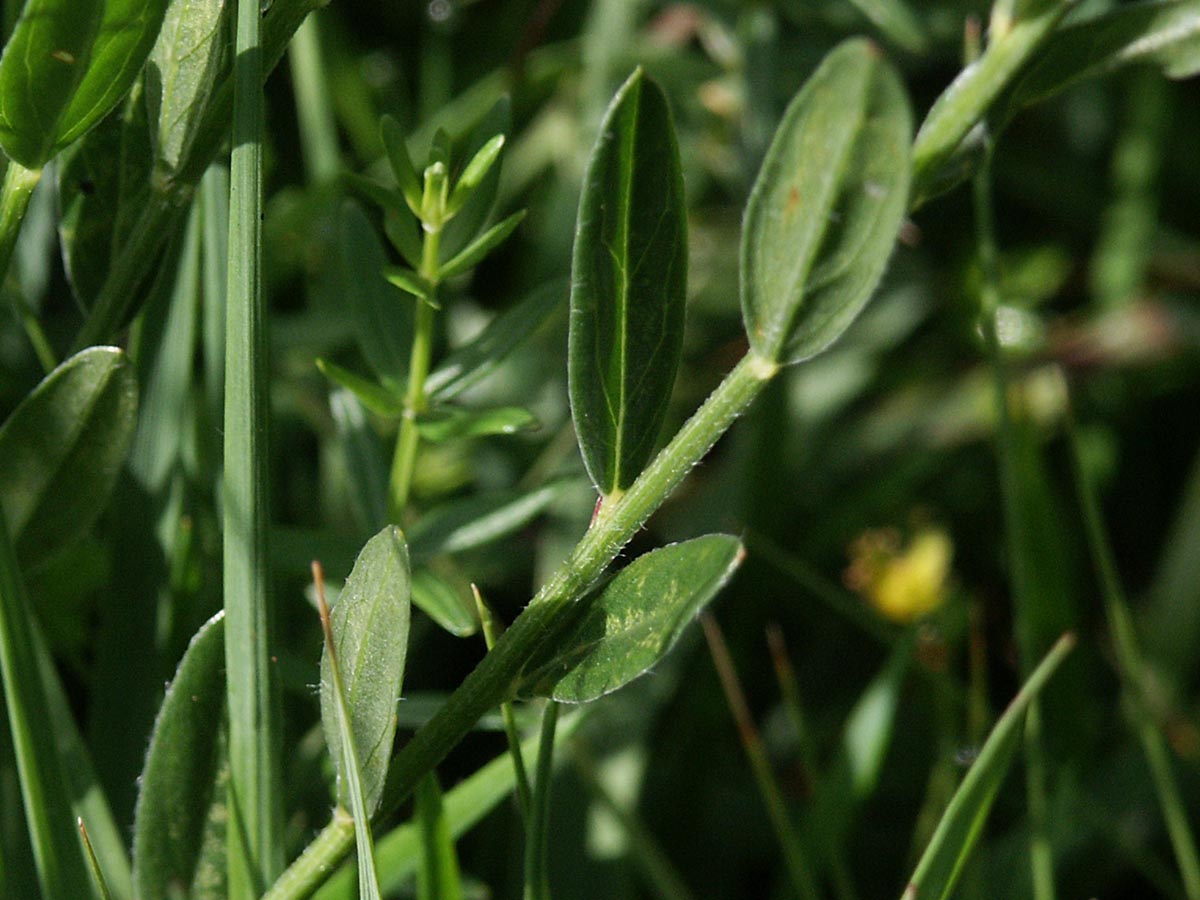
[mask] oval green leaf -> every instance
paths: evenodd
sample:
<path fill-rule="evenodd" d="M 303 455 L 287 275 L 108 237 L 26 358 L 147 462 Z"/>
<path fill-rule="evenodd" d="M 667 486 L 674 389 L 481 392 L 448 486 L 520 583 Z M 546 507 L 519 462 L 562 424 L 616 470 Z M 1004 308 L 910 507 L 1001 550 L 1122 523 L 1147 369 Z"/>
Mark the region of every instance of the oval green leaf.
<path fill-rule="evenodd" d="M 108 114 L 127 93 L 140 73 L 156 41 L 168 7 L 168 0 L 105 0 L 103 14 L 91 53 L 90 63 L 62 119 L 55 147 L 60 149 L 75 141 Z"/>
<path fill-rule="evenodd" d="M 564 636 L 550 638 L 521 677 L 518 693 L 524 696 L 546 696 L 561 702 L 582 703 L 599 698 L 637 678 L 666 655 L 687 626 L 713 598 L 739 565 L 744 554 L 739 539 L 726 535 L 711 535 L 657 549 L 643 556 L 621 571 L 598 595 L 582 604 L 584 610 Z"/>
<path fill-rule="evenodd" d="M 12 159 L 26 167 L 34 169 L 42 167 L 53 155 L 64 118 L 84 77 L 105 6 L 104 0 L 28 0 L 0 59 L 0 148 Z"/>
<path fill-rule="evenodd" d="M 133 850 L 133 874 L 136 897 L 147 899 L 182 895 L 192 883 L 199 860 L 219 765 L 218 740 L 225 709 L 224 670 L 224 615 L 219 612 L 194 634 L 164 698 L 154 726 L 141 780 L 135 815 Z"/>
<path fill-rule="evenodd" d="M 830 53 L 789 105 L 763 163 L 746 210 L 741 247 L 741 301 L 747 333 L 754 352 L 780 365 L 797 362 L 819 353 L 837 339 L 865 306 L 883 273 L 905 213 L 909 189 L 912 119 L 908 101 L 899 79 L 874 46 L 863 40 L 850 40 Z"/>
<path fill-rule="evenodd" d="M 663 420 L 681 354 L 687 277 L 687 239 L 684 189 L 676 139 L 665 96 L 657 84 L 639 69 L 621 87 L 608 109 L 585 173 L 573 253 L 568 370 L 572 413 L 587 470 L 602 495 L 619 491 L 631 484 L 651 456 Z"/>
<path fill-rule="evenodd" d="M 404 673 L 409 632 L 411 583 L 408 554 L 401 529 L 389 525 L 368 541 L 361 552 L 332 612 L 331 623 L 335 647 L 350 712 L 363 793 L 370 814 L 377 807 L 384 783 L 396 727 L 396 708 Z M 331 665 L 327 653 L 323 653 L 321 664 L 321 710 L 326 741 L 338 771 L 338 803 L 349 808 Z"/>
<path fill-rule="evenodd" d="M 96 346 L 83 351 L 59 365 L 11 414 L 0 430 L 0 459 L 5 460 L 5 477 L 0 482 L 0 503 L 24 566 L 33 566 L 86 533 L 100 514 L 113 487 L 136 426 L 137 387 L 134 369 L 121 349 Z"/>

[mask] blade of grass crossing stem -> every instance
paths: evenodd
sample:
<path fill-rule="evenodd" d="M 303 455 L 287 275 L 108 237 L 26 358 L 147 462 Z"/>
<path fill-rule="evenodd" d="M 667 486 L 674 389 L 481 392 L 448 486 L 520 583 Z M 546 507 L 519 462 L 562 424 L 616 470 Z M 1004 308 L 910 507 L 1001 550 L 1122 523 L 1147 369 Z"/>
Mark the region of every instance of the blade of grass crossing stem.
<path fill-rule="evenodd" d="M 263 73 L 258 0 L 237 0 L 235 82 L 231 171 L 224 436 L 224 585 L 230 771 L 229 886 L 231 900 L 248 900 L 261 894 L 282 866 L 280 790 L 270 648 L 272 635 L 268 588 L 267 527 L 269 523 L 267 457 L 266 341 L 261 276 Z"/>
<path fill-rule="evenodd" d="M 444 815 L 452 838 L 459 839 L 479 822 L 513 791 L 515 784 L 513 760 L 507 750 L 445 793 L 443 800 Z M 376 845 L 376 860 L 383 890 L 389 896 L 401 893 L 411 882 L 411 877 L 418 867 L 422 850 L 422 843 L 418 823 L 410 821 L 399 826 L 380 838 Z M 350 866 L 343 866 L 313 896 L 315 900 L 351 900 L 355 897 L 354 872 Z M 576 731 L 583 719 L 581 710 L 562 717 L 557 732 L 556 741 L 563 741 Z M 522 757 L 526 765 L 533 765 L 541 735 L 534 735 L 520 744 Z"/>
<path fill-rule="evenodd" d="M 970 769 L 951 800 L 903 895 L 902 900 L 942 900 L 950 896 L 962 868 L 979 836 L 985 819 L 1020 742 L 1025 718 L 1033 700 L 1060 666 L 1075 644 L 1074 634 L 1067 634 L 1060 639 L 1033 672 L 993 728 Z"/>
<path fill-rule="evenodd" d="M 549 822 L 555 740 L 559 709 L 559 704 L 553 700 L 549 700 L 543 713 L 531 807 L 526 824 L 525 865 L 525 877 L 524 894 L 525 900 L 551 900 L 547 866 Z"/>
<path fill-rule="evenodd" d="M 28 601 L 4 518 L 0 512 L 0 671 L 28 829 L 39 882 L 45 898 L 86 898 L 92 896 L 91 885 L 63 776 L 62 764 L 49 723 L 43 714 L 46 696 L 34 650 L 34 641 Z"/>
<path fill-rule="evenodd" d="M 606 497 L 627 489 L 650 459 L 660 430 L 681 356 L 687 279 L 687 237 L 683 182 L 674 128 L 662 89 L 639 69 L 621 87 L 609 108 L 585 173 L 573 256 L 568 368 L 571 409 L 587 469 L 599 492 Z"/>
<path fill-rule="evenodd" d="M 727 701 L 736 723 L 741 741 L 769 816 L 783 855 L 786 869 L 793 888 L 803 900 L 818 900 L 820 895 L 814 875 L 815 870 L 807 858 L 798 834 L 788 814 L 780 786 L 773 773 L 762 741 L 751 715 L 723 635 L 715 620 L 708 613 L 702 613 L 700 619 Z"/>
<path fill-rule="evenodd" d="M 442 792 L 436 774 L 431 772 L 423 780 L 415 793 L 414 817 L 421 833 L 422 845 L 421 863 L 417 875 L 417 900 L 463 900 L 462 880 L 453 838 L 445 815 Z"/>
<path fill-rule="evenodd" d="M 341 783 L 348 798 L 354 825 L 358 868 L 360 900 L 381 900 L 382 894 L 375 865 L 373 843 L 368 810 L 362 787 L 358 753 L 330 619 L 330 612 L 325 597 L 324 580 L 319 563 L 313 562 L 312 569 L 325 645 L 327 666 L 323 666 L 330 679 L 342 757 L 338 770 Z"/>
<path fill-rule="evenodd" d="M 1143 749 L 1188 900 L 1200 900 L 1200 857 L 1178 781 L 1172 768 L 1171 754 L 1164 736 L 1155 724 L 1144 693 L 1148 675 L 1142 656 L 1131 611 L 1120 580 L 1095 486 L 1089 477 L 1076 424 L 1070 419 L 1068 425 L 1077 496 L 1083 516 L 1088 544 L 1104 595 L 1106 614 L 1125 694 L 1130 723 Z"/>

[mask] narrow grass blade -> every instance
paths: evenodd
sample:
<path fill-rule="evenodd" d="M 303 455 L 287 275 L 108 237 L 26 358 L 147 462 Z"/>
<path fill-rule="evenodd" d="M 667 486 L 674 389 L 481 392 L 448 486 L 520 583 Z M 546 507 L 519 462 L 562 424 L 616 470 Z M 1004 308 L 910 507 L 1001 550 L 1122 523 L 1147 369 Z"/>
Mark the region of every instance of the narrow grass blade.
<path fill-rule="evenodd" d="M 526 824 L 524 900 L 550 900 L 551 893 L 549 884 L 548 867 L 549 829 L 556 731 L 560 705 L 551 699 L 544 709 L 540 734 L 532 799 Z"/>
<path fill-rule="evenodd" d="M 443 402 L 454 398 L 489 375 L 510 353 L 519 348 L 542 325 L 568 296 L 569 288 L 565 282 L 555 281 L 538 288 L 493 319 L 473 341 L 450 354 L 426 379 L 426 391 L 429 398 L 436 402 Z"/>
<path fill-rule="evenodd" d="M 409 549 L 414 561 L 420 562 L 441 554 L 456 553 L 488 543 L 524 527 L 570 487 L 570 481 L 559 481 L 525 493 L 509 491 L 486 493 L 447 503 L 429 512 L 409 531 Z"/>
<path fill-rule="evenodd" d="M 136 426 L 137 386 L 134 371 L 126 355 L 115 347 L 90 348 L 63 362 L 15 409 L 0 429 L 0 458 L 5 459 L 5 477 L 0 483 L 0 504 L 24 566 L 31 566 L 49 557 L 89 531 L 113 489 Z"/>
<path fill-rule="evenodd" d="M 995 725 L 955 794 L 914 872 L 901 900 L 944 900 L 949 897 L 975 842 L 1020 743 L 1027 709 L 1076 644 L 1074 635 L 1068 633 L 1060 639 L 1036 668 Z"/>
<path fill-rule="evenodd" d="M 0 58 L 0 147 L 9 158 L 30 169 L 40 169 L 53 154 L 64 118 L 86 72 L 105 6 L 104 0 L 28 0 Z"/>
<path fill-rule="evenodd" d="M 351 779 L 362 793 L 368 817 L 378 807 L 395 732 L 395 709 L 403 679 L 408 641 L 411 584 L 408 555 L 401 530 L 389 524 L 364 546 L 342 591 L 332 615 L 332 650 L 328 645 L 321 661 L 321 706 L 324 731 L 338 775 L 338 800 L 347 809 L 353 799 L 348 793 Z M 344 748 L 333 665 L 336 656 L 345 682 L 345 703 L 349 710 L 355 745 L 363 750 L 353 773 L 346 768 L 347 754 Z"/>
<path fill-rule="evenodd" d="M 263 129 L 264 125 L 263 66 L 260 7 L 256 0 L 238 0 L 236 20 L 229 232 L 223 473 L 224 554 L 223 562 L 230 776 L 229 790 L 230 826 L 227 834 L 230 900 L 249 900 L 262 892 L 283 866 L 281 835 L 282 804 L 272 658 L 273 635 L 267 545 L 269 520 L 267 347 L 262 279 Z"/>
<path fill-rule="evenodd" d="M 657 84 L 639 69 L 621 87 L 608 109 L 585 173 L 574 244 L 568 365 L 571 410 L 585 463 L 596 488 L 604 495 L 618 493 L 630 485 L 651 457 L 665 415 L 681 354 L 687 279 L 687 227 L 682 174 L 675 134 L 665 96 Z"/>
<path fill-rule="evenodd" d="M 43 896 L 50 898 L 87 898 L 92 896 L 90 878 L 74 824 L 75 818 L 64 782 L 63 770 L 53 731 L 43 713 L 46 695 L 34 649 L 34 634 L 24 585 L 4 517 L 0 511 L 0 671 L 28 830 Z"/>
<path fill-rule="evenodd" d="M 318 562 L 312 564 L 325 647 L 322 659 L 322 713 L 328 741 L 332 723 L 326 718 L 330 705 L 336 719 L 337 742 L 329 741 L 330 748 L 341 753 L 335 760 L 339 783 L 339 795 L 347 800 L 354 822 L 357 856 L 360 900 L 382 900 L 375 863 L 368 801 L 364 794 L 355 729 L 338 658 L 337 648 L 325 595 L 323 577 Z"/>
<path fill-rule="evenodd" d="M 312 14 L 298 29 L 289 47 L 289 60 L 295 96 L 295 104 L 308 182 L 315 185 L 333 181 L 338 176 L 341 166 L 338 142 L 337 123 L 333 106 L 333 93 L 321 46 L 320 17 Z"/>
<path fill-rule="evenodd" d="M 225 616 L 220 612 L 201 627 L 192 638 L 168 688 L 156 718 L 141 778 L 134 822 L 133 853 L 134 895 L 142 900 L 166 897 L 192 883 L 198 863 L 206 824 L 214 798 L 214 784 L 219 766 L 218 739 L 224 714 Z"/>
<path fill-rule="evenodd" d="M 94 850 L 83 819 L 79 818 L 77 822 L 84 848 L 86 857 L 92 876 L 93 884 L 102 900 L 114 900 L 109 889 L 101 867 Z"/>
<path fill-rule="evenodd" d="M 512 755 L 505 752 L 483 766 L 445 794 L 444 813 L 450 834 L 456 839 L 465 834 L 514 791 L 515 778 Z M 408 822 L 394 829 L 376 843 L 376 858 L 382 889 L 387 896 L 401 891 L 418 867 L 422 850 L 420 832 L 417 822 Z M 313 900 L 352 900 L 356 897 L 353 870 L 344 866 L 313 894 Z M 556 733 L 556 743 L 569 738 L 583 721 L 582 710 L 562 718 Z M 535 735 L 521 743 L 521 752 L 526 766 L 533 767 L 540 738 Z"/>
<path fill-rule="evenodd" d="M 754 352 L 779 364 L 795 363 L 821 352 L 839 337 L 863 309 L 883 274 L 907 207 L 910 171 L 909 149 L 912 127 L 908 100 L 900 80 L 873 45 L 858 39 L 845 42 L 830 53 L 789 105 L 760 170 L 744 216 L 741 251 L 741 303 L 747 334 Z"/>
<path fill-rule="evenodd" d="M 530 663 L 521 678 L 518 693 L 528 696 L 545 696 L 561 702 L 578 703 L 594 700 L 619 688 L 650 669 L 673 647 L 682 633 L 734 573 L 745 553 L 738 539 L 725 535 L 711 535 L 653 550 L 627 566 L 595 598 L 578 603 L 583 612 L 566 633 L 552 637 Z"/>
<path fill-rule="evenodd" d="M 423 779 L 414 796 L 414 819 L 421 832 L 422 849 L 421 860 L 417 873 L 417 900 L 463 900 L 462 881 L 454 841 L 445 813 L 442 791 L 435 773 L 431 773 Z"/>

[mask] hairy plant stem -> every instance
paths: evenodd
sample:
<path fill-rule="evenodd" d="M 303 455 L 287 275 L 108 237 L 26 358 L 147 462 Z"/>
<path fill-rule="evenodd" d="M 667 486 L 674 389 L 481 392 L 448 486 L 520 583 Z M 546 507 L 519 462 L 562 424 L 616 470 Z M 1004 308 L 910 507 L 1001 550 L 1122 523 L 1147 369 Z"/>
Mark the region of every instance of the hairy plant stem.
<path fill-rule="evenodd" d="M 418 274 L 430 285 L 433 296 L 429 301 L 417 298 L 409 370 L 402 417 L 389 483 L 389 518 L 399 524 L 408 505 L 419 440 L 417 418 L 426 408 L 425 384 L 431 360 L 436 291 L 440 281 L 438 255 L 440 244 L 440 228 L 423 232 L 422 259 Z"/>
<path fill-rule="evenodd" d="M 779 370 L 779 366 L 752 353 L 746 355 L 620 498 L 604 505 L 572 553 L 435 715 L 413 737 L 391 762 L 378 817 L 390 815 L 408 798 L 423 775 L 439 763 L 487 711 L 510 696 L 525 665 L 554 630 L 566 608 L 579 599 L 629 541 Z M 335 818 L 269 890 L 263 900 L 299 900 L 315 890 L 353 846 L 353 825 Z"/>

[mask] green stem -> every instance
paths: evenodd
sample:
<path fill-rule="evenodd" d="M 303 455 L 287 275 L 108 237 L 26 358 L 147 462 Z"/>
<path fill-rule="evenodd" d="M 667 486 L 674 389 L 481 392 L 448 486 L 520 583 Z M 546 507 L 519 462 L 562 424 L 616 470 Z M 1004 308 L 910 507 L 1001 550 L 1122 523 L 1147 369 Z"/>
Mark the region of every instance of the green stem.
<path fill-rule="evenodd" d="M 521 740 L 512 704 L 504 701 L 500 706 L 503 723 L 510 753 L 513 761 L 516 795 L 521 812 L 527 822 L 531 813 L 532 793 L 521 747 Z M 486 603 L 478 589 L 472 586 L 487 648 L 490 653 L 502 632 L 500 625 L 491 609 Z"/>
<path fill-rule="evenodd" d="M 1016 470 L 1012 423 L 1007 402 L 1007 378 L 996 328 L 996 319 L 1001 301 L 998 245 L 995 237 L 991 182 L 991 145 L 986 143 L 985 156 L 973 180 L 979 261 L 983 274 L 980 299 L 982 328 L 992 375 L 997 422 L 997 443 L 1006 533 L 1010 542 L 1017 542 L 1022 527 L 1018 510 L 1019 476 Z M 1054 900 L 1055 894 L 1052 847 L 1050 842 L 1046 780 L 1046 766 L 1041 737 L 1040 701 L 1035 697 L 1030 704 L 1026 719 L 1023 747 L 1026 765 L 1027 804 L 1030 822 L 1030 860 L 1034 900 Z M 1029 620 L 1029 586 L 1031 578 L 1023 552 L 1018 548 L 1012 554 L 1012 578 L 1021 669 L 1026 674 L 1034 664 L 1036 650 Z"/>
<path fill-rule="evenodd" d="M 426 405 L 425 384 L 430 368 L 435 310 L 433 304 L 417 298 L 413 338 L 404 407 L 390 478 L 389 516 L 393 522 L 399 522 L 408 505 L 419 440 L 417 418 L 424 410 Z M 431 285 L 435 293 L 440 280 L 438 258 L 440 230 L 425 231 L 419 275 Z"/>
<path fill-rule="evenodd" d="M 32 194 L 41 178 L 42 170 L 26 168 L 15 161 L 9 160 L 0 191 L 0 283 L 6 277 L 11 259 Z"/>
<path fill-rule="evenodd" d="M 524 895 L 527 900 L 550 900 L 550 894 L 547 868 L 549 819 L 554 748 L 559 706 L 554 700 L 549 700 L 544 711 L 537 758 L 533 800 L 527 821 L 525 855 L 525 878 Z"/>
<path fill-rule="evenodd" d="M 521 670 L 555 626 L 565 608 L 578 599 L 722 435 L 777 372 L 779 367 L 752 354 L 746 355 L 618 501 L 606 506 L 565 562 L 536 595 L 530 604 L 427 724 L 417 732 L 392 761 L 379 815 L 390 815 L 411 794 L 422 775 L 436 765 L 464 737 L 484 713 L 508 697 Z M 297 900 L 310 894 L 330 873 L 335 865 L 352 847 L 353 834 L 335 821 L 326 827 L 265 895 L 263 900 Z"/>
<path fill-rule="evenodd" d="M 231 258 L 228 271 L 224 437 L 224 598 L 226 614 L 226 661 L 229 714 L 230 816 L 228 835 L 229 895 L 235 900 L 257 897 L 283 865 L 280 838 L 281 801 L 276 758 L 276 725 L 273 705 L 267 544 L 268 512 L 266 357 L 265 317 L 261 275 L 262 146 L 263 108 L 259 5 L 257 0 L 241 0 L 237 5 L 234 112 L 229 235 Z"/>
<path fill-rule="evenodd" d="M 1087 473 L 1075 423 L 1069 417 L 1068 427 L 1077 495 L 1084 521 L 1087 540 L 1105 600 L 1105 609 L 1125 696 L 1125 709 L 1145 755 L 1188 900 L 1200 900 L 1200 855 L 1174 771 L 1166 740 L 1156 725 L 1145 695 L 1146 673 L 1130 609 L 1121 584 L 1095 489 Z"/>
<path fill-rule="evenodd" d="M 938 97 L 919 130 L 913 145 L 913 203 L 917 206 L 940 168 L 951 158 L 967 135 L 1042 43 L 1053 31 L 1070 5 L 1062 0 L 1043 0 L 1016 22 L 992 20 L 990 40 L 987 49 L 977 61 L 965 68 L 950 86 Z"/>

